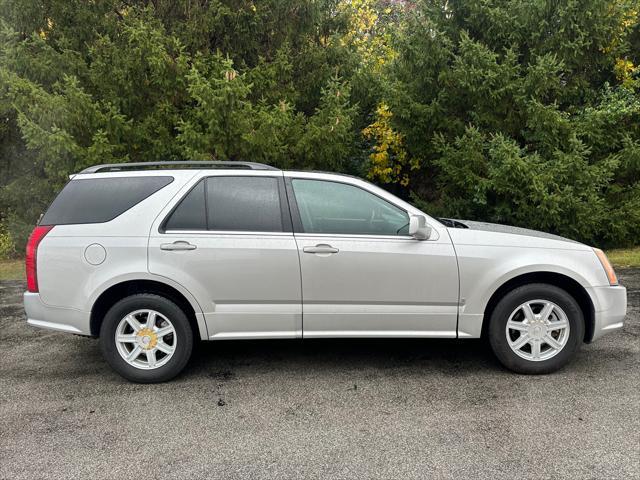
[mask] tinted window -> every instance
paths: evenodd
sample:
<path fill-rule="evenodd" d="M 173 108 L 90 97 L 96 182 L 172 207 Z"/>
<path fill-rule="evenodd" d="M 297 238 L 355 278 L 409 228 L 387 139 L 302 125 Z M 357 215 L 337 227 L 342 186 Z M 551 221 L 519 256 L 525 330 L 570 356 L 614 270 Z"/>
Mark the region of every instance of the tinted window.
<path fill-rule="evenodd" d="M 73 180 L 68 183 L 53 202 L 41 220 L 40 225 L 54 225 L 108 222 L 148 197 L 173 181 L 173 177 L 162 176 L 150 177 L 119 177 Z"/>
<path fill-rule="evenodd" d="M 167 221 L 164 228 L 167 230 L 206 230 L 205 194 L 205 180 L 201 180 L 180 202 Z"/>
<path fill-rule="evenodd" d="M 375 195 L 360 188 L 346 184 L 328 181 L 294 179 L 292 184 L 304 231 L 310 233 L 355 234 L 378 235 L 408 235 L 409 216 L 406 212 Z"/>
<path fill-rule="evenodd" d="M 246 176 L 226 177 L 208 177 L 206 184 L 206 195 L 209 230 L 251 231 L 268 232 L 283 232 L 283 226 L 278 185 L 278 179 L 271 177 L 254 177 Z"/>

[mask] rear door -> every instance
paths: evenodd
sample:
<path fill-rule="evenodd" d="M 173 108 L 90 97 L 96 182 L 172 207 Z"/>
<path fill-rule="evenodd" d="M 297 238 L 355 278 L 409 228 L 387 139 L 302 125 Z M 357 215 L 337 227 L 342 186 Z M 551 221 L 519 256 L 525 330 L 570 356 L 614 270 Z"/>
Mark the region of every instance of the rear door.
<path fill-rule="evenodd" d="M 152 273 L 171 278 L 181 284 L 195 296 L 203 310 L 210 339 L 239 338 L 292 338 L 301 336 L 302 311 L 299 261 L 296 244 L 292 231 L 282 172 L 264 172 L 239 173 L 207 172 L 199 176 L 184 189 L 179 200 L 166 208 L 152 227 L 149 243 L 149 268 Z"/>
<path fill-rule="evenodd" d="M 420 241 L 408 235 L 409 215 L 418 211 L 409 212 L 403 202 L 363 181 L 308 173 L 287 172 L 287 186 L 301 262 L 303 301 L 303 334 L 304 338 L 321 337 L 456 337 L 458 302 L 458 276 L 456 256 L 450 239 L 443 226 L 433 224 L 434 232 L 430 240 Z"/>

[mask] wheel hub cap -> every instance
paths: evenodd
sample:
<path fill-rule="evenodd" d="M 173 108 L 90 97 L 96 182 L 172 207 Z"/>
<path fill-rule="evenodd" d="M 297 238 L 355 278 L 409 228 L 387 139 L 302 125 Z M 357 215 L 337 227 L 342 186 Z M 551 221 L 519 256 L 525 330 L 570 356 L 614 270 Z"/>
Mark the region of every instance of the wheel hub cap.
<path fill-rule="evenodd" d="M 529 329 L 529 334 L 531 338 L 536 340 L 540 340 L 545 336 L 546 332 L 546 328 L 545 326 L 540 324 L 542 322 L 535 322 L 537 323 L 531 325 Z"/>
<path fill-rule="evenodd" d="M 145 350 L 150 350 L 156 347 L 158 341 L 157 336 L 154 331 L 148 328 L 142 328 L 137 334 L 137 342 L 139 346 Z"/>

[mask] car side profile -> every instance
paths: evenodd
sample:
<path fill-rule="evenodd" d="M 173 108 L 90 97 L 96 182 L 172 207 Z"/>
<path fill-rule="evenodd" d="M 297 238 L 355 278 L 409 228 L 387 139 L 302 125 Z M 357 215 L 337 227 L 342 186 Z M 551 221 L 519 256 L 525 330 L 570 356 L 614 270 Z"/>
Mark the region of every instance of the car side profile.
<path fill-rule="evenodd" d="M 27 288 L 23 298 L 29 325 L 98 338 L 106 360 L 121 376 L 136 382 L 163 382 L 175 376 L 186 366 L 196 340 L 364 337 L 418 338 L 487 338 L 501 364 L 518 373 L 545 374 L 563 367 L 581 345 L 622 327 L 626 311 L 626 293 L 603 252 L 572 240 L 529 230 L 475 222 L 433 218 L 375 185 L 355 177 L 329 173 L 281 170 L 251 162 L 161 162 L 94 166 L 72 176 L 33 231 L 26 250 Z"/>

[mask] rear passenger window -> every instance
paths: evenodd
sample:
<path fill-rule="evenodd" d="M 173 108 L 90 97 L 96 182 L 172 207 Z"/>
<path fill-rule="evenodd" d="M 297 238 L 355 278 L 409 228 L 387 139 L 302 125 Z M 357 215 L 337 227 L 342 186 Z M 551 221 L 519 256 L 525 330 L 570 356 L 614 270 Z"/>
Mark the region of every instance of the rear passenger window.
<path fill-rule="evenodd" d="M 201 180 L 181 201 L 165 223 L 165 230 L 198 230 L 229 231 L 284 232 L 278 180 L 272 177 L 230 176 L 215 176 Z"/>
<path fill-rule="evenodd" d="M 167 176 L 143 176 L 139 177 L 117 177 L 71 180 L 57 196 L 41 220 L 39 225 L 53 225 L 103 223 L 112 220 L 173 181 L 173 177 Z"/>
<path fill-rule="evenodd" d="M 208 220 L 208 229 L 215 230 L 249 231 L 268 232 L 283 232 L 283 227 L 277 179 L 272 177 L 245 177 L 208 177 L 206 189 Z"/>

